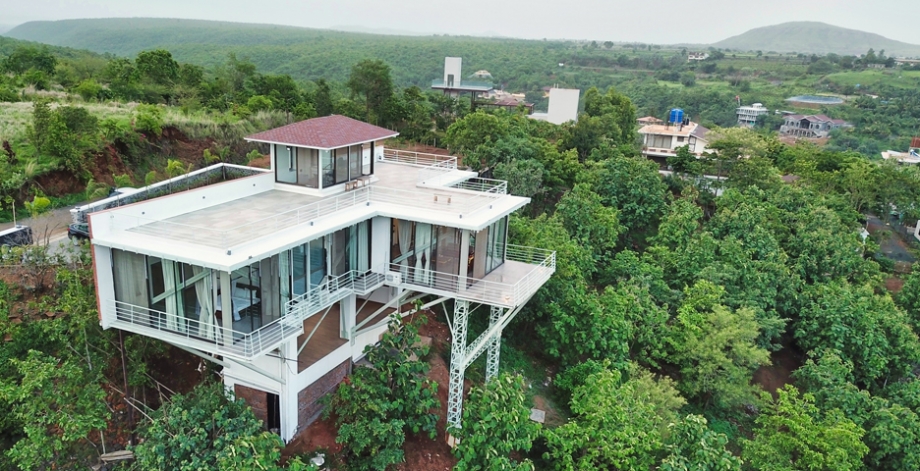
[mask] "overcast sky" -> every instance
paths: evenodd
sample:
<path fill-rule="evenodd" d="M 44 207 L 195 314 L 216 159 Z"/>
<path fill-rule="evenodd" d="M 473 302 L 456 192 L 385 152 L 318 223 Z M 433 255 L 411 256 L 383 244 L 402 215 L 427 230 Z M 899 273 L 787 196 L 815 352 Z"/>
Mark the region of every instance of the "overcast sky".
<path fill-rule="evenodd" d="M 169 17 L 277 24 L 321 28 L 355 26 L 427 33 L 507 36 L 511 37 L 588 39 L 658 43 L 711 43 L 756 27 L 791 21 L 821 21 L 839 26 L 877 33 L 893 39 L 920 44 L 920 27 L 911 24 L 920 14 L 920 0 L 682 0 L 459 0 L 451 2 L 430 0 L 0 0 L 0 25 L 12 25 L 35 20 L 114 17 Z"/>

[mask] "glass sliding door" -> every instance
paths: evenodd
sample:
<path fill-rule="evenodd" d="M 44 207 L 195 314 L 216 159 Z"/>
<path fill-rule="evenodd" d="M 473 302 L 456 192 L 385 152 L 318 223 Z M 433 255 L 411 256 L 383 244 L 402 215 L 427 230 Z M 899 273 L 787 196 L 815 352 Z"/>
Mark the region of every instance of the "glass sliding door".
<path fill-rule="evenodd" d="M 361 146 L 349 146 L 349 180 L 353 180 L 361 176 L 362 158 L 362 150 Z"/>
<path fill-rule="evenodd" d="M 319 188 L 319 152 L 315 149 L 301 149 L 297 154 L 297 184 L 309 188 Z"/>
<path fill-rule="evenodd" d="M 321 165 L 322 187 L 325 188 L 332 187 L 335 183 L 335 163 L 333 151 L 329 150 L 322 150 L 319 152 Z"/>
<path fill-rule="evenodd" d="M 502 218 L 489 227 L 489 237 L 487 250 L 486 273 L 488 273 L 500 266 L 504 262 L 507 230 L 507 218 Z"/>
<path fill-rule="evenodd" d="M 324 245 L 324 238 L 319 238 L 305 244 L 295 247 L 291 250 L 292 264 L 291 262 L 292 271 L 291 273 L 292 283 L 291 293 L 293 298 L 302 295 L 320 285 L 323 281 L 326 275 L 327 270 L 326 261 L 326 251 Z"/>
<path fill-rule="evenodd" d="M 349 159 L 348 148 L 344 148 L 334 149 L 333 152 L 335 159 L 335 184 L 340 184 L 348 181 L 348 173 L 349 169 L 348 164 Z"/>

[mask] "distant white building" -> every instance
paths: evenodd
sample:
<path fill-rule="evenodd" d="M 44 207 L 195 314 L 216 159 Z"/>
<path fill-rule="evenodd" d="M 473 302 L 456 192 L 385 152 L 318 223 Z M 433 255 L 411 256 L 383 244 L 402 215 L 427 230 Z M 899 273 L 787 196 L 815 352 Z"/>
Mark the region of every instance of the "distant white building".
<path fill-rule="evenodd" d="M 445 62 L 443 79 L 436 79 L 432 81 L 432 89 L 441 90 L 446 94 L 457 98 L 461 93 L 465 92 L 470 93 L 471 100 L 475 100 L 480 94 L 488 94 L 493 88 L 491 81 L 485 80 L 462 80 L 462 58 L 456 57 L 446 57 Z M 487 71 L 481 70 L 476 73 L 485 72 L 490 77 L 492 76 Z"/>
<path fill-rule="evenodd" d="M 891 159 L 897 160 L 900 164 L 909 165 L 915 165 L 920 164 L 920 137 L 912 139 L 911 145 L 908 152 L 902 152 L 890 150 L 882 152 L 881 153 L 882 158 L 886 160 Z"/>
<path fill-rule="evenodd" d="M 530 118 L 550 122 L 554 124 L 561 124 L 571 121 L 577 121 L 580 89 L 570 89 L 552 88 L 549 92 L 549 101 L 547 113 L 534 113 L 529 116 Z"/>
<path fill-rule="evenodd" d="M 644 126 L 637 131 L 643 138 L 642 154 L 647 157 L 665 158 L 676 155 L 677 149 L 684 146 L 689 146 L 689 151 L 699 158 L 707 151 L 709 129 L 688 120 L 687 124 L 653 124 Z"/>
<path fill-rule="evenodd" d="M 705 52 L 689 52 L 688 55 L 688 62 L 695 61 L 701 61 L 706 60 L 709 56 L 709 54 Z"/>
<path fill-rule="evenodd" d="M 760 103 L 754 103 L 753 105 L 740 107 L 735 111 L 738 118 L 738 125 L 744 127 L 753 127 L 756 125 L 757 117 L 770 113 L 769 110 Z"/>

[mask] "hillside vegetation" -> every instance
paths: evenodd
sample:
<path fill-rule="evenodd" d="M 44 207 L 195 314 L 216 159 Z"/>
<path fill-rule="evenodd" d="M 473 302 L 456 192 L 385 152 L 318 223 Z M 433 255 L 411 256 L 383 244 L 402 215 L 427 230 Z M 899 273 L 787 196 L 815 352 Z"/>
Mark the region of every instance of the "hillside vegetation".
<path fill-rule="evenodd" d="M 754 50 L 816 54 L 862 54 L 869 48 L 886 51 L 888 55 L 914 57 L 920 56 L 920 46 L 889 39 L 877 34 L 839 27 L 819 22 L 790 22 L 753 29 L 742 34 L 725 39 L 714 44 L 715 47 L 742 50 Z"/>

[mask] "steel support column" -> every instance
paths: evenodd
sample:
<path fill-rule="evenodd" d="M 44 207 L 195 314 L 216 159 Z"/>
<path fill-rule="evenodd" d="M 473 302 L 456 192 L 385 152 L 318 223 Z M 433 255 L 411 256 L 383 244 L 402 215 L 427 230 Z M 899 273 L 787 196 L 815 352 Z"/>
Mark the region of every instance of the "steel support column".
<path fill-rule="evenodd" d="M 454 317 L 451 334 L 452 338 L 448 402 L 447 407 L 447 424 L 449 428 L 461 428 L 463 392 L 463 387 L 465 367 L 465 358 L 469 305 L 468 301 L 455 300 Z"/>
<path fill-rule="evenodd" d="M 498 376 L 499 369 L 500 344 L 501 338 L 501 331 L 500 329 L 488 347 L 486 363 L 486 383 Z M 490 327 L 498 323 L 501 319 L 504 310 L 502 307 L 492 305 L 490 313 Z"/>

